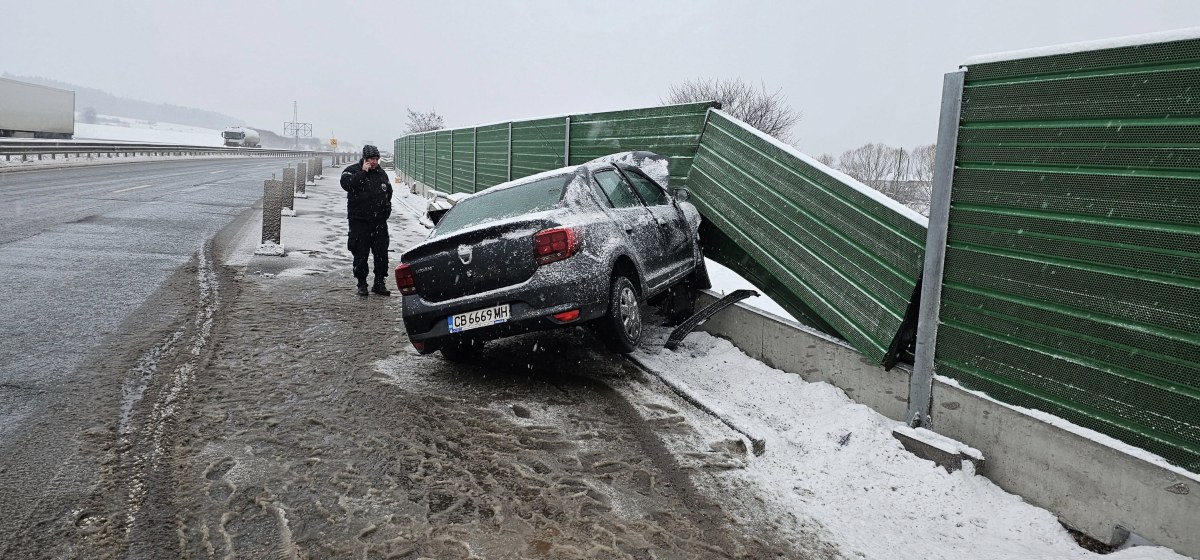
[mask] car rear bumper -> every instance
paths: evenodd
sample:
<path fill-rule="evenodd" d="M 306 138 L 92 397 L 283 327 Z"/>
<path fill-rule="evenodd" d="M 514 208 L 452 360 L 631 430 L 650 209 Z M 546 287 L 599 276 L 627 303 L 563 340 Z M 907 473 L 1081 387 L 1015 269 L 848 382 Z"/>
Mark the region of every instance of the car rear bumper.
<path fill-rule="evenodd" d="M 561 305 L 550 308 L 532 308 L 520 302 L 510 304 L 511 319 L 503 323 L 453 333 L 449 331 L 446 319 L 450 314 L 443 316 L 441 320 L 435 322 L 433 327 L 426 332 L 415 333 L 409 330 L 409 339 L 414 342 L 424 342 L 428 350 L 436 350 L 445 342 L 458 338 L 473 338 L 479 340 L 492 340 L 540 330 L 545 330 L 582 324 L 602 316 L 607 312 L 607 305 L 602 303 L 580 306 L 572 304 Z M 554 314 L 565 312 L 579 308 L 580 314 L 576 320 L 565 322 L 553 318 Z"/>
<path fill-rule="evenodd" d="M 411 341 L 432 344 L 447 337 L 467 337 L 485 340 L 501 338 L 527 332 L 580 324 L 605 315 L 608 307 L 608 275 L 593 270 L 583 271 L 570 269 L 564 262 L 546 266 L 527 282 L 514 286 L 440 302 L 429 302 L 417 295 L 403 296 L 403 317 L 406 330 Z M 506 322 L 455 333 L 450 333 L 447 319 L 454 315 L 504 304 L 509 304 L 510 317 Z M 573 321 L 565 322 L 554 319 L 552 315 L 578 309 L 580 316 Z M 570 276 L 570 281 L 562 282 L 561 277 Z"/>

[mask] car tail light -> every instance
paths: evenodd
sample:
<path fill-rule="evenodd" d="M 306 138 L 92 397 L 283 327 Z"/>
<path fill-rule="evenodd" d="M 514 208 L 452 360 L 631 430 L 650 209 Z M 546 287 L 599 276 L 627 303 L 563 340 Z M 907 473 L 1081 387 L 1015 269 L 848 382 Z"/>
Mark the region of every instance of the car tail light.
<path fill-rule="evenodd" d="M 580 315 L 580 312 L 577 308 L 576 310 L 572 310 L 555 314 L 554 313 L 553 318 L 559 321 L 564 322 L 569 322 L 574 321 L 578 319 Z"/>
<path fill-rule="evenodd" d="M 421 342 L 413 341 L 412 344 L 417 351 L 420 352 L 424 352 L 426 347 L 426 343 L 425 342 Z"/>
<path fill-rule="evenodd" d="M 415 278 L 409 265 L 407 264 L 400 264 L 395 270 L 395 276 L 398 289 L 404 295 L 413 295 L 417 293 L 415 282 Z"/>
<path fill-rule="evenodd" d="M 539 266 L 565 259 L 576 253 L 578 249 L 578 242 L 575 231 L 571 228 L 552 228 L 538 232 L 533 236 L 535 252 Z"/>

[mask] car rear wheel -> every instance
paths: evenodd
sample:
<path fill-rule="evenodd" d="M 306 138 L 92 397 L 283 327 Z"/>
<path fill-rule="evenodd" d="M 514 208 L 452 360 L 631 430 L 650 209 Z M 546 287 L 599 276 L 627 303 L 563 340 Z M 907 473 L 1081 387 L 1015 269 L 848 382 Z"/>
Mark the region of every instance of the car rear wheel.
<path fill-rule="evenodd" d="M 642 331 L 642 320 L 637 293 L 632 282 L 624 276 L 615 276 L 610 288 L 608 313 L 598 321 L 599 333 L 608 348 L 615 353 L 630 353 L 637 347 Z"/>
<path fill-rule="evenodd" d="M 459 363 L 471 361 L 478 358 L 481 354 L 484 347 L 484 341 L 473 338 L 466 338 L 445 343 L 441 349 L 442 356 L 448 361 Z"/>

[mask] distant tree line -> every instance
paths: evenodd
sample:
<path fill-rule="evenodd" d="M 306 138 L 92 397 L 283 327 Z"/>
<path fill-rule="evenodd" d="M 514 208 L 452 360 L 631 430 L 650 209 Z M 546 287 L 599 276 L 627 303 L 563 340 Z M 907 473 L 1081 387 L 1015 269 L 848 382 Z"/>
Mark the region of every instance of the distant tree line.
<path fill-rule="evenodd" d="M 869 143 L 844 152 L 837 159 L 831 154 L 820 154 L 816 159 L 827 166 L 837 169 L 923 215 L 928 215 L 936 150 L 936 144 L 920 145 L 910 150 L 896 148 L 880 143 Z"/>

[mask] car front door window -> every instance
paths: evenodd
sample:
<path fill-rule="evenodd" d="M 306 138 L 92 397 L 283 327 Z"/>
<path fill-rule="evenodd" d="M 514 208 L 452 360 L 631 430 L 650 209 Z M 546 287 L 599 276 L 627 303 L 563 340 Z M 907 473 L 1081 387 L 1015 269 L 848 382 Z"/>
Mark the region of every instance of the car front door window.
<path fill-rule="evenodd" d="M 652 288 L 656 288 L 667 272 L 664 266 L 663 238 L 661 229 L 652 213 L 645 207 L 631 185 L 614 169 L 600 170 L 594 174 L 595 181 L 614 207 L 617 220 L 634 243 L 633 249 L 638 253 L 642 261 L 647 282 Z"/>
<path fill-rule="evenodd" d="M 627 208 L 641 206 L 640 202 L 630 186 L 613 170 L 604 170 L 595 174 L 595 179 L 611 203 L 616 208 Z"/>
<path fill-rule="evenodd" d="M 655 219 L 656 225 L 661 231 L 663 268 L 666 281 L 672 279 L 691 270 L 694 265 L 694 252 L 691 233 L 682 210 L 675 205 L 664 189 L 651 179 L 632 169 L 623 169 L 623 173 L 645 202 Z"/>

